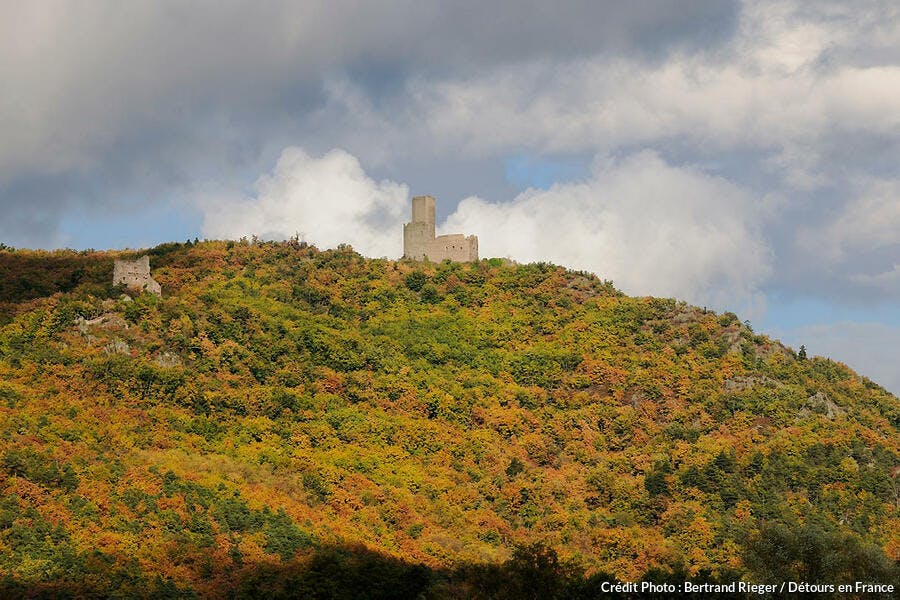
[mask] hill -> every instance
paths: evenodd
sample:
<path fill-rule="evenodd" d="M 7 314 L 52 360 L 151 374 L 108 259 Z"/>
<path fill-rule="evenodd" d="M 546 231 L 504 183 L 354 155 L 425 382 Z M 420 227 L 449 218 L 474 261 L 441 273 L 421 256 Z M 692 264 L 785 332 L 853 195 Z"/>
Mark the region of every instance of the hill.
<path fill-rule="evenodd" d="M 240 242 L 167 244 L 148 251 L 164 296 L 125 297 L 111 285 L 112 259 L 130 253 L 0 251 L 0 589 L 7 595 L 223 595 L 395 597 L 535 597 L 591 595 L 606 578 L 684 581 L 896 581 L 900 544 L 900 401 L 842 364 L 822 358 L 803 359 L 728 313 L 717 314 L 670 299 L 628 297 L 595 276 L 545 264 L 507 266 L 494 259 L 473 264 L 435 264 L 365 259 L 347 248 L 324 252 L 300 243 Z"/>

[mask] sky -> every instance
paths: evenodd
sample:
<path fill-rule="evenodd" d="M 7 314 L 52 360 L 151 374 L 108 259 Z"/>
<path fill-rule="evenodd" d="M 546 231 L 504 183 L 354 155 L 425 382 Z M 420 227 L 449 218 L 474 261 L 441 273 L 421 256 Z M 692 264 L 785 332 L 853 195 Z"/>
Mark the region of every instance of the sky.
<path fill-rule="evenodd" d="M 285 238 L 296 234 L 322 248 L 348 243 L 364 255 L 399 257 L 412 194 L 436 196 L 439 232 L 477 233 L 481 255 L 550 262 L 595 273 L 629 294 L 674 297 L 720 311 L 730 310 L 786 344 L 844 362 L 895 393 L 900 393 L 900 5 L 896 1 L 690 0 L 531 2 L 346 1 L 318 2 L 58 2 L 0 3 L 0 242 L 19 248 L 135 248 L 191 238 Z"/>

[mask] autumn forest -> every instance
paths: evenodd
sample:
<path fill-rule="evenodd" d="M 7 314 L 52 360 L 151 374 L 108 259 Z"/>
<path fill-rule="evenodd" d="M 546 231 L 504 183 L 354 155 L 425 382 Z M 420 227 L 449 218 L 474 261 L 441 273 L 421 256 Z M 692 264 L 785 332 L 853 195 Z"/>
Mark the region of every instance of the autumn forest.
<path fill-rule="evenodd" d="M 322 252 L 299 241 L 173 242 L 140 253 L 0 250 L 0 596 L 14 597 L 189 597 L 450 598 L 595 597 L 603 581 L 898 581 L 900 569 L 900 400 L 881 387 L 833 360 L 801 354 L 761 334 L 734 313 L 719 314 L 672 299 L 625 296 L 609 281 L 549 264 L 518 265 L 494 259 L 468 264 L 366 259 L 347 247 Z M 112 283 L 113 260 L 146 254 L 164 295 L 132 294 Z"/>

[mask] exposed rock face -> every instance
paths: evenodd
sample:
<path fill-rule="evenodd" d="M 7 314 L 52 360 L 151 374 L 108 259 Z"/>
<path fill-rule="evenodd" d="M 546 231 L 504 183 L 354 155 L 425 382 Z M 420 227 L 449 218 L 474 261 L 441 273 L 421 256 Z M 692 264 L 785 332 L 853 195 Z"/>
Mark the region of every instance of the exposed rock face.
<path fill-rule="evenodd" d="M 129 326 L 123 317 L 117 313 L 105 313 L 97 317 L 89 320 L 79 316 L 75 318 L 75 324 L 80 333 L 84 334 L 88 334 L 91 326 L 107 329 L 128 329 Z"/>
<path fill-rule="evenodd" d="M 115 339 L 104 347 L 104 352 L 109 355 L 118 354 L 129 356 L 131 352 L 131 349 L 128 343 L 120 339 Z"/>
<path fill-rule="evenodd" d="M 154 363 L 161 367 L 170 368 L 182 366 L 183 362 L 178 355 L 168 351 L 164 351 L 154 357 Z"/>
<path fill-rule="evenodd" d="M 724 387 L 725 391 L 735 392 L 745 390 L 753 387 L 757 385 L 763 385 L 770 384 L 779 387 L 783 384 L 766 376 L 734 376 L 724 381 Z"/>
<path fill-rule="evenodd" d="M 742 345 L 744 340 L 739 329 L 732 330 L 726 331 L 723 334 L 723 339 L 728 346 L 727 352 L 730 354 L 740 354 L 742 351 Z"/>
<path fill-rule="evenodd" d="M 846 414 L 846 410 L 835 403 L 823 392 L 820 391 L 808 397 L 805 404 L 798 412 L 798 417 L 804 417 L 814 413 L 823 414 L 827 419 L 831 420 L 838 416 L 842 416 Z"/>
<path fill-rule="evenodd" d="M 631 406 L 636 408 L 640 405 L 649 400 L 649 398 L 645 392 L 639 389 L 631 389 L 625 393 L 625 401 Z"/>
<path fill-rule="evenodd" d="M 151 277 L 150 270 L 149 256 L 146 255 L 133 261 L 123 260 L 116 260 L 114 264 L 113 285 L 123 284 L 131 290 L 146 291 L 161 296 L 161 285 Z"/>
<path fill-rule="evenodd" d="M 478 238 L 473 235 L 454 234 L 435 236 L 435 199 L 430 196 L 418 196 L 413 198 L 412 205 L 412 221 L 404 225 L 404 257 L 419 260 L 427 259 L 437 263 L 447 259 L 457 262 L 474 262 L 478 260 Z"/>

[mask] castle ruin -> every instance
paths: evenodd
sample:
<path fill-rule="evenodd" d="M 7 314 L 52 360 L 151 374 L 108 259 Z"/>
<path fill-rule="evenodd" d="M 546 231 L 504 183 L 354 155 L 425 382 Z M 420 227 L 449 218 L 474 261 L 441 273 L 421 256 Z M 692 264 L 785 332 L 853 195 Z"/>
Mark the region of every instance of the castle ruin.
<path fill-rule="evenodd" d="M 128 289 L 133 290 L 146 291 L 161 297 L 161 287 L 159 283 L 152 279 L 150 272 L 149 256 L 145 255 L 135 260 L 115 260 L 114 264 L 113 285 L 124 284 Z"/>
<path fill-rule="evenodd" d="M 478 262 L 478 238 L 474 235 L 454 234 L 435 236 L 435 199 L 431 196 L 417 196 L 412 199 L 412 222 L 404 224 L 404 258 L 419 260 L 429 260 L 433 262 L 441 262 L 447 259 L 456 262 Z"/>

